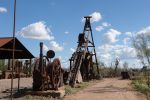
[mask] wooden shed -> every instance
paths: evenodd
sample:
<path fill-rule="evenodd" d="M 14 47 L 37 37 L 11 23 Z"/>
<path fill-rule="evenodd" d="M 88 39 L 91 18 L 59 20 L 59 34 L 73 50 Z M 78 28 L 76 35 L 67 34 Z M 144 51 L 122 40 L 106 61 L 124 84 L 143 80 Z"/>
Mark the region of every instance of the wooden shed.
<path fill-rule="evenodd" d="M 12 50 L 13 46 L 13 38 L 11 37 L 7 37 L 3 38 L 0 38 L 0 59 L 12 59 L 12 52 L 13 48 Z M 25 48 L 25 47 L 16 37 L 15 39 L 15 59 L 30 59 L 35 57 L 27 50 L 27 48 Z"/>

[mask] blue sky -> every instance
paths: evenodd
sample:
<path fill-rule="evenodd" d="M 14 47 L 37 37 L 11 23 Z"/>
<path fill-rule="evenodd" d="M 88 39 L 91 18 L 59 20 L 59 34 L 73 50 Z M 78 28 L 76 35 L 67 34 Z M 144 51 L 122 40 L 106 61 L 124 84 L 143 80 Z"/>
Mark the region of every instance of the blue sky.
<path fill-rule="evenodd" d="M 89 15 L 93 15 L 96 21 L 92 22 L 92 26 L 95 44 L 98 57 L 99 61 L 103 61 L 108 65 L 115 60 L 116 57 L 118 57 L 122 63 L 125 61 L 129 62 L 131 67 L 133 64 L 137 64 L 138 60 L 136 58 L 136 54 L 131 42 L 132 40 L 131 34 L 135 34 L 141 31 L 146 31 L 149 35 L 150 26 L 149 28 L 150 22 L 150 15 L 149 11 L 150 7 L 150 0 L 85 0 L 27 0 L 17 0 L 17 7 L 16 36 L 30 51 L 35 56 L 39 56 L 39 42 L 44 42 L 45 50 L 50 49 L 54 49 L 56 52 L 56 56 L 61 58 L 62 62 L 66 62 L 71 55 L 73 50 L 77 47 L 77 38 L 79 33 L 83 31 L 84 24 L 82 21 L 83 16 Z M 0 0 L 0 37 L 8 37 L 12 36 L 13 14 L 13 0 Z M 65 68 L 67 66 L 64 64 Z"/>

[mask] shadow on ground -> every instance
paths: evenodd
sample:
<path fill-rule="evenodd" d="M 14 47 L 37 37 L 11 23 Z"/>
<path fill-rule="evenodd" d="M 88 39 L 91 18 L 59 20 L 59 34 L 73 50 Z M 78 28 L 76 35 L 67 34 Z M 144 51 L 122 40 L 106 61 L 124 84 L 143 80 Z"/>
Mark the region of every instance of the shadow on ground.
<path fill-rule="evenodd" d="M 115 86 L 109 85 L 111 86 L 101 87 L 95 87 L 94 89 L 90 90 L 88 90 L 88 92 L 97 93 L 102 93 L 109 92 L 107 93 L 112 92 L 122 92 L 133 91 L 133 90 L 125 88 L 113 87 Z"/>
<path fill-rule="evenodd" d="M 19 91 L 16 89 L 13 90 L 13 95 L 12 96 L 14 99 L 17 98 L 23 97 L 29 94 L 26 94 L 33 89 L 26 88 L 22 88 L 24 89 L 20 89 Z M 2 95 L 0 98 L 0 99 L 4 100 L 2 99 L 7 99 L 11 98 L 11 90 L 9 89 L 4 90 L 6 91 L 2 91 L 1 95 Z"/>
<path fill-rule="evenodd" d="M 37 100 L 60 100 L 62 98 L 60 93 L 56 92 L 49 90 L 51 91 L 33 91 L 32 88 L 25 88 L 21 89 L 19 91 L 17 90 L 13 90 L 13 97 L 12 95 L 13 99 L 18 100 L 26 100 L 28 98 L 30 100 L 34 100 L 32 99 Z M 10 89 L 8 89 L 2 92 L 2 96 L 0 95 L 1 96 L 0 99 L 2 100 L 6 99 L 10 99 L 11 98 L 11 94 L 10 96 L 11 92 Z"/>

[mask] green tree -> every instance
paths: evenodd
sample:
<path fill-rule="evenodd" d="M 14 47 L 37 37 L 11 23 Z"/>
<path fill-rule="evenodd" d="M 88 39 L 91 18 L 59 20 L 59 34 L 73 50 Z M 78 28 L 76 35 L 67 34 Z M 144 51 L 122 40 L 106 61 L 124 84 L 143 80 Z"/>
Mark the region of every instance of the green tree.
<path fill-rule="evenodd" d="M 147 62 L 150 67 L 150 47 L 149 49 L 150 41 L 150 37 L 146 36 L 143 34 L 139 34 L 136 36 L 135 37 L 133 40 L 133 43 L 134 47 L 136 50 L 137 56 L 138 58 L 144 66 L 145 66 Z"/>
<path fill-rule="evenodd" d="M 150 77 L 150 72 L 149 68 L 150 64 L 150 47 L 149 49 L 150 41 L 150 37 L 146 35 L 142 34 L 138 34 L 133 40 L 133 44 L 135 49 L 136 49 L 137 56 L 139 60 L 140 60 L 143 65 L 143 66 L 147 66 L 145 65 L 148 64 L 148 68 L 146 70 L 145 68 L 144 74 L 145 72 L 144 77 L 145 77 L 147 81 L 147 85 L 150 86 L 150 79 L 149 75 Z"/>

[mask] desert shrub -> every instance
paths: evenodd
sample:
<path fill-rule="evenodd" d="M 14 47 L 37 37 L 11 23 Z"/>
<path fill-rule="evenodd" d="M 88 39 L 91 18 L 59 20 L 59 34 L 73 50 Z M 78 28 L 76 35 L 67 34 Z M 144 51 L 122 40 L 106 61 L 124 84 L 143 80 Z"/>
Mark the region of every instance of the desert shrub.
<path fill-rule="evenodd" d="M 146 94 L 147 97 L 150 98 L 150 87 L 143 81 L 140 80 L 142 79 L 138 80 L 133 80 L 132 83 L 133 84 L 135 89 L 145 94 Z"/>

